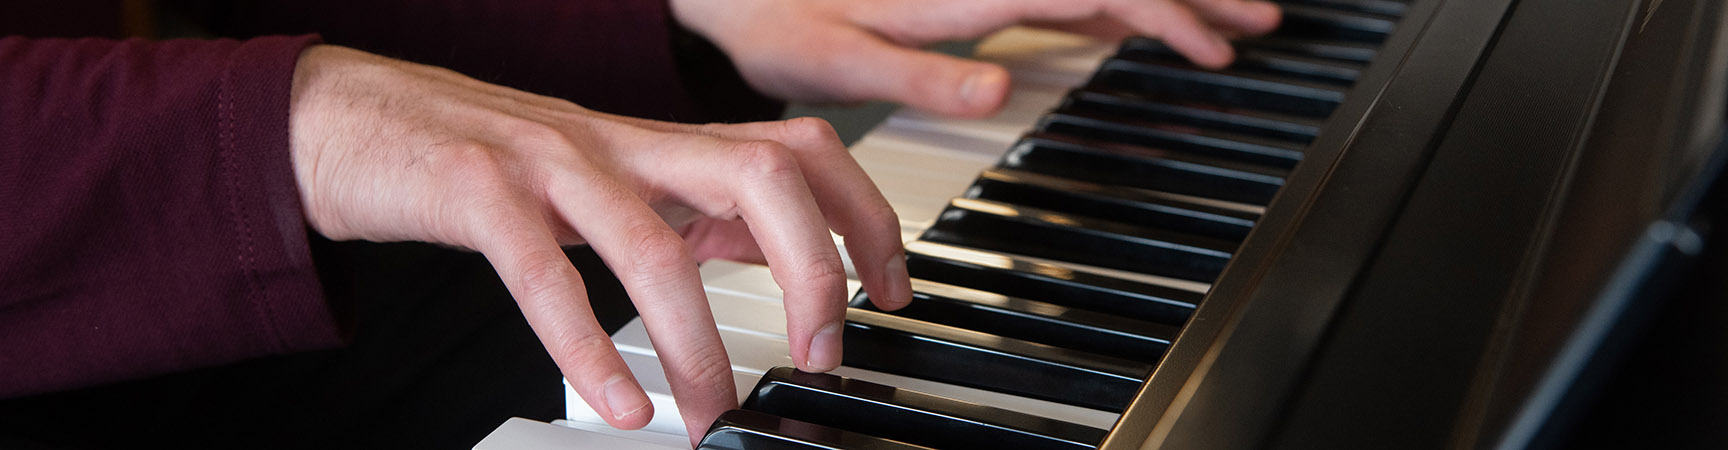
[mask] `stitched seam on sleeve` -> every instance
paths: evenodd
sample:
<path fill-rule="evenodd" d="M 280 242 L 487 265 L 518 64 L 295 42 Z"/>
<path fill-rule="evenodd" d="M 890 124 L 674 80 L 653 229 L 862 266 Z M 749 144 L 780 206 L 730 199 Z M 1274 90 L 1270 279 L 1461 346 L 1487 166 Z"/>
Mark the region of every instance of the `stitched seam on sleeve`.
<path fill-rule="evenodd" d="M 239 149 L 236 140 L 237 117 L 233 96 L 234 53 L 239 53 L 239 48 L 229 55 L 228 65 L 223 72 L 218 91 L 219 146 L 222 153 L 222 161 L 229 192 L 229 207 L 237 238 L 237 259 L 245 276 L 248 289 L 248 303 L 257 307 L 262 317 L 260 321 L 269 343 L 281 350 L 285 347 L 274 322 L 275 315 L 266 292 L 262 287 L 257 271 L 256 244 L 253 236 L 251 223 L 243 205 L 243 194 L 240 187 Z"/>

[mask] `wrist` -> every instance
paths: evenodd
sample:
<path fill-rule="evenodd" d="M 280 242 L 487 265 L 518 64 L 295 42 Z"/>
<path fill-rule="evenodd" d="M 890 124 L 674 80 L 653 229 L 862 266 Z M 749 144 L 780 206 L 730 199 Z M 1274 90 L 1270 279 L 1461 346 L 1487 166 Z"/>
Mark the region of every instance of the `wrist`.
<path fill-rule="evenodd" d="M 313 230 L 331 239 L 342 240 L 348 237 L 335 227 L 319 189 L 321 161 L 330 141 L 328 122 L 324 117 L 332 79 L 341 70 L 332 70 L 332 65 L 340 64 L 343 54 L 352 50 L 330 45 L 315 45 L 302 51 L 294 71 L 290 97 L 289 120 L 289 149 L 295 180 L 307 225 Z"/>

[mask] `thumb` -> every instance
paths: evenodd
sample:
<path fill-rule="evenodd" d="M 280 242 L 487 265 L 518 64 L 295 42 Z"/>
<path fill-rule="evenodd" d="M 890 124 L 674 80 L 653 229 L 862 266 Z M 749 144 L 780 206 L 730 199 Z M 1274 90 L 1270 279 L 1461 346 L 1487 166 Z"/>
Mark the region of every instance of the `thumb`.
<path fill-rule="evenodd" d="M 853 97 L 859 99 L 895 101 L 920 110 L 942 115 L 969 117 L 984 117 L 994 114 L 1004 103 L 1009 87 L 1009 75 L 1001 66 L 893 45 L 874 36 L 857 36 L 849 45 L 838 47 L 846 50 L 850 62 L 843 66 L 837 66 L 832 78 Z"/>

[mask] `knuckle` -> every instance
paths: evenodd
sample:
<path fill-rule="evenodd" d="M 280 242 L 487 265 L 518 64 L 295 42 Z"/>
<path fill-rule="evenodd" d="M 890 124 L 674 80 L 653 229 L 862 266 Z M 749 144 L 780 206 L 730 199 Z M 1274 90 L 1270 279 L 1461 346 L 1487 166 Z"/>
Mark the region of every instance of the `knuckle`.
<path fill-rule="evenodd" d="M 813 117 L 800 117 L 782 121 L 781 140 L 796 149 L 819 150 L 839 146 L 840 141 L 831 124 L 822 119 Z"/>
<path fill-rule="evenodd" d="M 630 230 L 630 248 L 633 260 L 631 265 L 638 280 L 645 281 L 673 276 L 687 268 L 694 267 L 694 262 L 687 247 L 680 236 L 661 223 L 639 225 Z"/>
<path fill-rule="evenodd" d="M 518 263 L 520 268 L 516 278 L 518 287 L 522 295 L 529 299 L 554 300 L 556 296 L 571 292 L 574 288 L 574 268 L 560 258 L 547 258 L 536 255 L 526 257 L 531 259 Z"/>
<path fill-rule="evenodd" d="M 799 264 L 790 271 L 794 282 L 804 286 L 815 287 L 822 287 L 844 282 L 846 275 L 844 264 L 837 255 L 831 252 L 827 252 L 819 255 L 807 258 L 805 262 Z"/>
<path fill-rule="evenodd" d="M 781 177 L 796 174 L 799 170 L 798 165 L 787 147 L 772 141 L 747 141 L 736 144 L 732 152 L 738 160 L 740 173 L 753 177 Z"/>
<path fill-rule="evenodd" d="M 479 242 L 499 239 L 488 239 L 480 234 L 522 233 L 521 227 L 512 220 L 523 215 L 522 209 L 505 189 L 492 184 L 484 184 L 473 190 L 468 197 L 454 201 L 447 205 L 442 205 L 446 210 L 441 216 L 459 218 L 469 231 L 467 240 Z"/>
<path fill-rule="evenodd" d="M 711 380 L 729 379 L 731 375 L 731 369 L 730 364 L 724 352 L 691 352 L 673 358 L 669 361 L 664 361 L 672 365 L 684 379 L 706 384 Z"/>
<path fill-rule="evenodd" d="M 900 222 L 897 213 L 890 205 L 882 202 L 873 202 L 866 210 L 860 213 L 864 226 L 875 228 L 878 233 L 899 234 Z"/>
<path fill-rule="evenodd" d="M 430 205 L 435 210 L 431 218 L 440 222 L 451 220 L 468 225 L 469 231 L 478 232 L 503 226 L 511 222 L 503 219 L 524 215 L 519 199 L 519 183 L 510 176 L 508 167 L 489 146 L 462 144 L 440 153 L 438 165 L 437 190 L 451 195 Z M 437 222 L 426 226 L 440 226 Z"/>
<path fill-rule="evenodd" d="M 613 343 L 609 339 L 593 334 L 580 334 L 578 335 L 564 337 L 560 346 L 553 355 L 556 361 L 566 364 L 571 364 L 579 367 L 596 365 L 592 362 L 607 358 L 615 352 Z M 605 376 L 605 371 L 597 371 L 601 376 Z M 592 381 L 605 382 L 605 379 Z"/>

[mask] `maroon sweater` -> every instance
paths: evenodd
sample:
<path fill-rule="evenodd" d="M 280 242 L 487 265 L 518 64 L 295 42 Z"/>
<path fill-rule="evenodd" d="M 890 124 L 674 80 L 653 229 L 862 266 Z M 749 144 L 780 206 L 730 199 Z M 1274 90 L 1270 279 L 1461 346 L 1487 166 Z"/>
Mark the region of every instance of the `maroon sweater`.
<path fill-rule="evenodd" d="M 288 153 L 288 94 L 298 53 L 317 39 L 455 69 L 481 79 L 571 100 L 595 109 L 658 119 L 696 121 L 760 119 L 777 107 L 747 91 L 721 58 L 703 44 L 673 31 L 664 0 L 350 0 L 232 2 L 196 9 L 218 31 L 232 36 L 295 35 L 226 40 L 164 41 L 43 38 L 97 35 L 120 22 L 113 1 L 83 0 L 0 6 L 0 37 L 0 51 L 0 399 L 242 360 L 250 357 L 341 345 L 341 333 L 317 279 Z M 703 105 L 726 105 L 732 114 L 719 114 Z"/>

